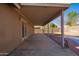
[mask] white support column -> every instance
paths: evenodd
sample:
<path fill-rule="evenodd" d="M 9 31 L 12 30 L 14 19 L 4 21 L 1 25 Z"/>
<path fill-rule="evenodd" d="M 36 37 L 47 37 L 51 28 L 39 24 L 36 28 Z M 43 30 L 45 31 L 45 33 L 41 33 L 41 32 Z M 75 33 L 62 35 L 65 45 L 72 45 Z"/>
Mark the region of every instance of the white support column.
<path fill-rule="evenodd" d="M 64 49 L 64 11 L 62 9 L 61 18 L 61 40 L 62 46 Z"/>
<path fill-rule="evenodd" d="M 44 26 L 42 26 L 42 33 L 44 33 Z"/>
<path fill-rule="evenodd" d="M 45 24 L 43 27 L 43 33 L 45 33 Z"/>
<path fill-rule="evenodd" d="M 49 23 L 47 24 L 48 28 L 48 34 L 49 32 Z"/>

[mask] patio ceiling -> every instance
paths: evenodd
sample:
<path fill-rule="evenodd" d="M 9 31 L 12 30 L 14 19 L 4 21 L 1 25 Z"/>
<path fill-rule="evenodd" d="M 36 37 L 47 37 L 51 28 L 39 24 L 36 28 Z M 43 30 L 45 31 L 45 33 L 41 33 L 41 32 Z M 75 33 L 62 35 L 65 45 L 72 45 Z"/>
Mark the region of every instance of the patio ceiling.
<path fill-rule="evenodd" d="M 44 4 L 40 3 L 36 4 L 38 3 L 24 3 L 26 4 L 22 3 L 21 6 L 22 4 L 21 8 L 22 6 L 21 10 L 22 14 L 28 18 L 30 18 L 28 19 L 32 21 L 31 22 L 35 25 L 45 25 L 46 24 L 58 16 L 59 16 L 62 11 L 63 10 L 67 9 L 69 6 L 69 4 L 59 4 L 45 3 Z"/>

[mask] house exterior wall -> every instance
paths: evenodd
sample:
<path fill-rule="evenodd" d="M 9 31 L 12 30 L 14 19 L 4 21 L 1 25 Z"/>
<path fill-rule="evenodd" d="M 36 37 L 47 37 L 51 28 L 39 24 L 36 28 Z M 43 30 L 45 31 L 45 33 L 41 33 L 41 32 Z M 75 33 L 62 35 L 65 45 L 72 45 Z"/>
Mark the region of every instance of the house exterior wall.
<path fill-rule="evenodd" d="M 51 23 L 50 22 L 44 26 L 44 33 L 52 33 L 53 27 L 52 29 L 50 25 Z"/>
<path fill-rule="evenodd" d="M 34 29 L 34 33 L 43 33 L 43 26 L 35 26 Z"/>
<path fill-rule="evenodd" d="M 33 23 L 32 25 L 29 21 L 27 24 L 28 24 L 28 33 L 27 33 L 29 37 L 33 32 L 34 34 L 34 28 Z"/>
<path fill-rule="evenodd" d="M 21 16 L 14 10 L 9 6 L 6 4 L 0 4 L 0 54 L 4 54 L 5 52 L 5 54 L 9 53 L 15 48 L 22 42 L 22 35 L 21 22 L 20 18 Z M 29 23 L 26 19 L 22 18 L 26 21 L 26 26 L 27 36 L 26 34 L 27 38 L 31 35 L 33 34 L 33 24 L 31 24 L 30 20 Z"/>

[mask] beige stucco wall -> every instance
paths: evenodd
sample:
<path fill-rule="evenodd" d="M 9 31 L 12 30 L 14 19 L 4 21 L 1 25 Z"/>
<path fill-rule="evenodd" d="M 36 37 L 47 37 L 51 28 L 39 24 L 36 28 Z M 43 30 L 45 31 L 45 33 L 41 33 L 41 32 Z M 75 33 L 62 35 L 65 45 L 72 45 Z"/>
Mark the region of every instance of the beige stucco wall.
<path fill-rule="evenodd" d="M 34 26 L 34 33 L 43 33 L 43 26 Z"/>
<path fill-rule="evenodd" d="M 21 21 L 19 19 L 21 18 L 18 18 L 22 16 L 18 16 L 20 15 L 9 6 L 6 4 L 0 4 L 0 53 L 9 53 L 10 52 L 16 47 L 20 44 L 22 39 L 20 38 L 22 38 L 21 35 Z M 27 30 L 28 28 L 28 35 L 27 33 L 28 37 L 30 33 L 30 35 L 33 34 L 33 25 L 31 24 L 27 21 L 27 24 L 25 25 L 29 25 L 28 26 Z"/>
<path fill-rule="evenodd" d="M 29 22 L 27 22 L 28 28 L 27 26 L 28 30 L 27 29 L 28 33 L 27 33 L 29 37 L 33 32 L 34 34 L 34 26 Z"/>

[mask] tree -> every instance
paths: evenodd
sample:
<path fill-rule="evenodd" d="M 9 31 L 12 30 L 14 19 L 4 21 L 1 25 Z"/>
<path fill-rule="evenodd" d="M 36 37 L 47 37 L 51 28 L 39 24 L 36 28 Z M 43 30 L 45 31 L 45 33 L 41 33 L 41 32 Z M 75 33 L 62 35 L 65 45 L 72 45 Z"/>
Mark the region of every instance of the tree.
<path fill-rule="evenodd" d="M 74 25 L 75 21 L 74 23 L 75 20 L 75 18 L 74 20 L 75 16 L 79 15 L 75 12 L 77 11 L 70 11 L 67 15 L 68 18 L 67 25 L 71 26 Z"/>
<path fill-rule="evenodd" d="M 53 28 L 57 28 L 57 25 L 56 25 L 52 23 L 49 25 Z"/>

